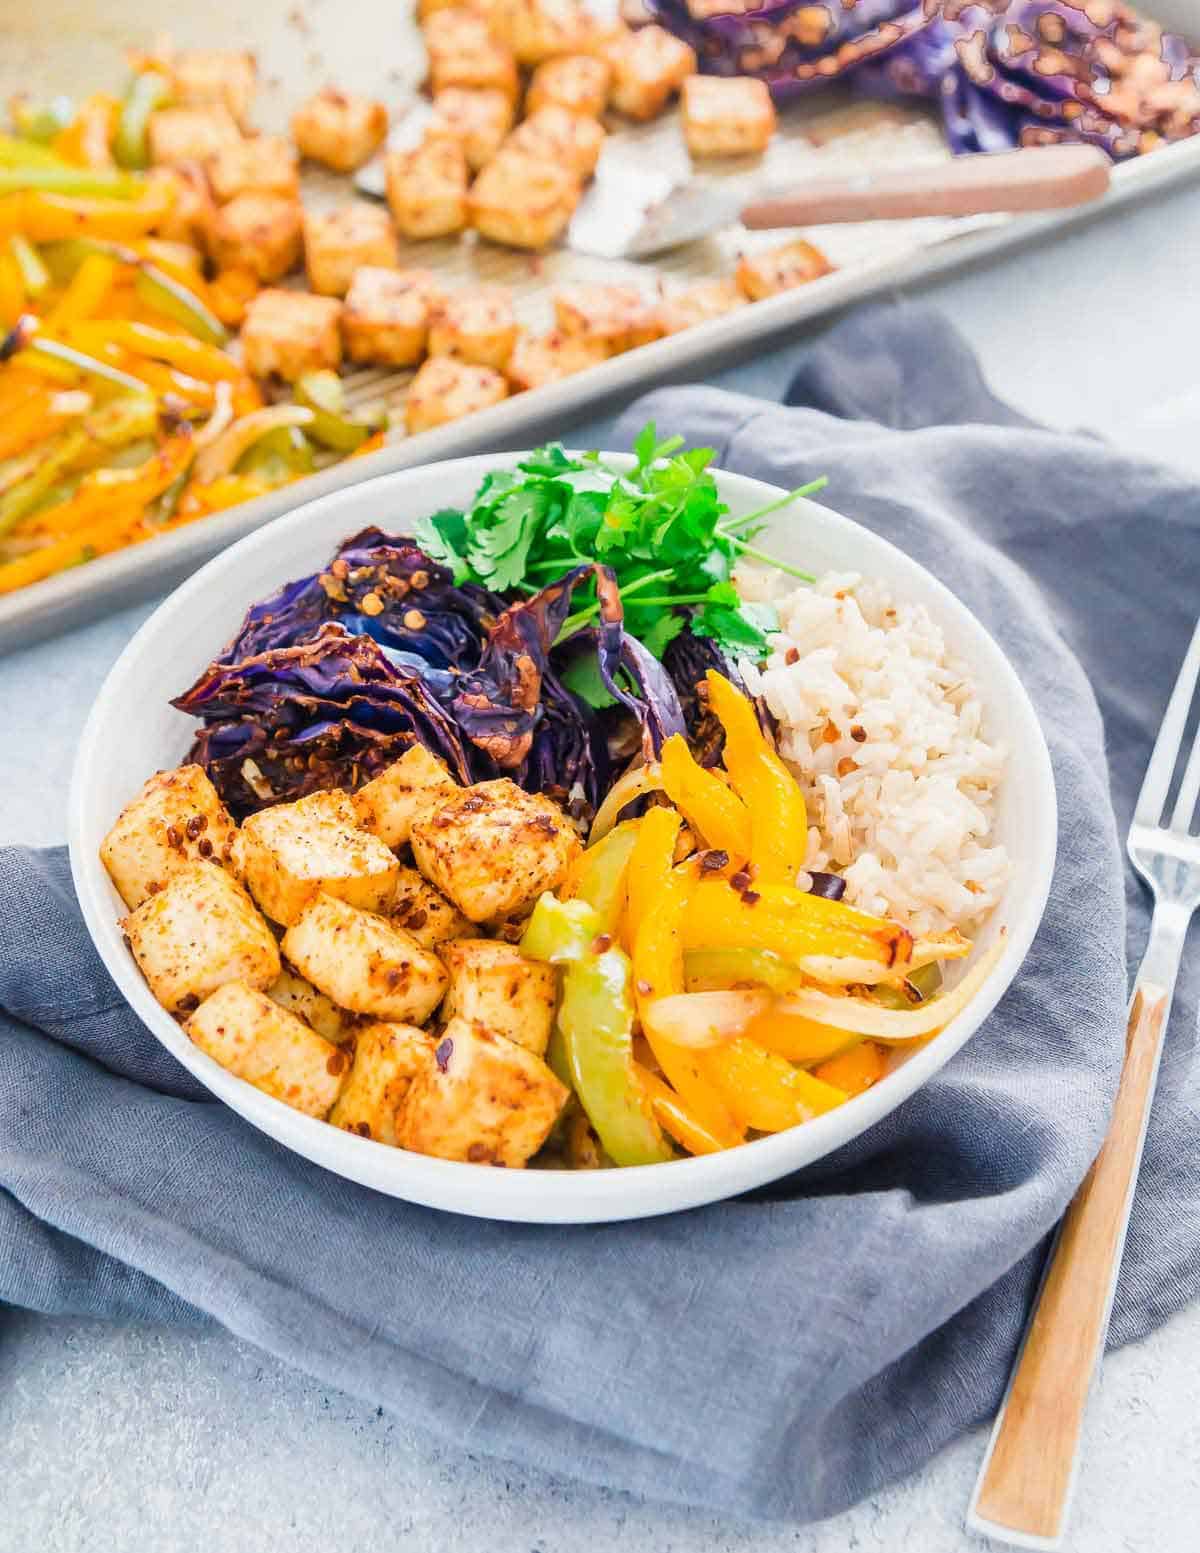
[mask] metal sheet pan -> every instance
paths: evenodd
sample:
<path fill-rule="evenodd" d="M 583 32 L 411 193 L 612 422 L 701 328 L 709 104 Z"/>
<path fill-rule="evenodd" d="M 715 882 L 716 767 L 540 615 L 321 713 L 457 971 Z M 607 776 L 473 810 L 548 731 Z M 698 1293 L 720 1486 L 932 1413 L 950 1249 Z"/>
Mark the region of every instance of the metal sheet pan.
<path fill-rule="evenodd" d="M 399 435 L 384 448 L 166 536 L 70 570 L 0 601 L 0 652 L 61 631 L 171 585 L 230 542 L 310 497 L 396 469 L 557 434 L 589 405 L 629 396 L 658 380 L 695 377 L 716 363 L 779 342 L 798 327 L 870 295 L 1032 241 L 1200 174 L 1200 136 L 1117 168 L 1110 194 L 1095 207 L 1016 219 L 1002 216 L 859 224 L 806 230 L 837 266 L 833 275 L 621 356 L 556 384 L 517 396 L 459 422 L 413 437 Z M 172 18 L 173 33 L 182 44 L 245 42 L 257 47 L 266 86 L 257 119 L 265 129 L 285 124 L 288 105 L 331 75 L 347 86 L 377 91 L 394 103 L 411 100 L 424 68 L 410 0 L 309 1 L 312 8 L 229 0 L 213 13 Z M 580 279 L 636 279 L 646 290 L 731 271 L 739 252 L 784 241 L 788 233 L 749 233 L 737 225 L 703 242 L 639 263 L 587 258 L 562 250 L 536 258 L 469 241 L 407 245 L 404 261 L 434 266 L 453 283 L 484 279 L 512 286 L 523 323 L 544 328 L 554 285 Z M 90 6 L 58 0 L 18 0 L 13 44 L 0 68 L 0 88 L 86 90 L 120 78 L 119 45 L 148 37 L 158 20 L 151 0 L 122 0 L 89 18 Z M 936 160 L 948 155 L 937 126 L 925 112 L 829 94 L 786 109 L 769 155 L 773 172 L 843 171 L 852 164 Z M 673 118 L 642 128 L 623 128 L 610 137 L 606 158 L 665 161 L 687 156 Z M 345 196 L 346 184 L 318 178 L 305 193 L 314 203 Z M 1141 9 L 1173 26 L 1181 20 L 1176 0 L 1148 0 Z M 406 378 L 393 374 L 381 383 L 394 405 L 402 403 Z"/>

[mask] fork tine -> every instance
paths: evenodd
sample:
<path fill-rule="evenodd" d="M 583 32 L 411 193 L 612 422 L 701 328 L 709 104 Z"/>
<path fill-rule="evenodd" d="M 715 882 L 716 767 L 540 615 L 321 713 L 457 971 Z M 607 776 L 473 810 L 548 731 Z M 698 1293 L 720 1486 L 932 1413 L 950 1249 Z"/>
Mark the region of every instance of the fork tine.
<path fill-rule="evenodd" d="M 1200 726 L 1193 735 L 1191 749 L 1172 815 L 1171 830 L 1187 834 L 1190 829 L 1197 799 L 1200 794 Z"/>
<path fill-rule="evenodd" d="M 1197 679 L 1200 674 L 1200 622 L 1199 620 L 1168 704 L 1139 796 L 1135 816 L 1136 822 L 1150 826 L 1159 826 L 1178 756 Z"/>

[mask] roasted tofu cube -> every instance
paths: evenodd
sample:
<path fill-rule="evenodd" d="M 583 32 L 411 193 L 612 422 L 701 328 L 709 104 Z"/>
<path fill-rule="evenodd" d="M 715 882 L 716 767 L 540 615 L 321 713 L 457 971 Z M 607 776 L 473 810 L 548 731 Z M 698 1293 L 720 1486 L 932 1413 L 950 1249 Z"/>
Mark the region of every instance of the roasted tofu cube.
<path fill-rule="evenodd" d="M 460 8 L 442 9 L 429 17 L 425 27 L 425 39 L 429 62 L 429 81 L 434 97 L 450 87 L 499 89 L 515 102 L 520 90 L 516 62 L 511 50 L 493 36 L 488 19 L 479 12 Z"/>
<path fill-rule="evenodd" d="M 663 301 L 658 307 L 657 317 L 663 335 L 673 334 L 723 315 L 747 304 L 735 281 L 729 278 L 697 282 Z"/>
<path fill-rule="evenodd" d="M 389 909 L 389 918 L 394 924 L 409 933 L 426 949 L 436 949 L 452 940 L 470 936 L 475 930 L 474 925 L 414 868 L 402 864 L 393 900 Z"/>
<path fill-rule="evenodd" d="M 331 212 L 306 212 L 304 219 L 304 241 L 306 270 L 311 290 L 322 295 L 344 296 L 349 289 L 356 271 L 365 266 L 380 268 L 394 267 L 398 261 L 398 246 L 395 230 L 386 210 L 365 201 L 355 201 Z"/>
<path fill-rule="evenodd" d="M 554 295 L 555 320 L 560 331 L 569 336 L 578 336 L 603 346 L 608 355 L 616 355 L 652 341 L 660 336 L 661 330 L 655 308 L 634 285 L 585 284 L 563 289 Z"/>
<path fill-rule="evenodd" d="M 404 1148 L 442 1158 L 514 1168 L 523 1166 L 541 1147 L 562 1110 L 569 1092 L 540 1057 L 500 1035 L 456 1017 L 446 1025 L 429 1061 L 414 1075 L 397 1117 L 397 1142 Z"/>
<path fill-rule="evenodd" d="M 248 51 L 192 49 L 175 52 L 169 62 L 173 101 L 182 106 L 223 105 L 238 123 L 245 126 L 257 87 L 257 66 L 255 56 Z"/>
<path fill-rule="evenodd" d="M 185 1029 L 194 1043 L 217 1063 L 259 1090 L 312 1117 L 326 1118 L 342 1087 L 351 1062 L 349 1056 L 261 991 L 243 983 L 229 982 L 212 993 L 189 1018 Z"/>
<path fill-rule="evenodd" d="M 418 364 L 425 352 L 431 316 L 442 295 L 432 271 L 401 269 L 365 267 L 354 273 L 340 322 L 347 356 L 354 362 L 409 366 Z"/>
<path fill-rule="evenodd" d="M 295 201 L 299 196 L 298 161 L 294 149 L 284 137 L 276 135 L 260 135 L 222 146 L 209 161 L 208 173 L 213 192 L 219 202 L 225 203 L 242 193 L 274 194 Z"/>
<path fill-rule="evenodd" d="M 280 279 L 297 265 L 301 257 L 303 216 L 299 201 L 274 194 L 242 193 L 219 209 L 212 223 L 210 237 L 210 252 L 218 268 L 239 268 L 251 270 L 264 284 Z"/>
<path fill-rule="evenodd" d="M 387 847 L 398 848 L 408 843 L 413 821 L 418 815 L 453 795 L 460 788 L 442 760 L 420 744 L 414 744 L 397 760 L 356 792 L 352 798 L 359 826 L 377 836 Z"/>
<path fill-rule="evenodd" d="M 267 996 L 290 1013 L 301 1019 L 326 1040 L 336 1045 L 345 1044 L 353 1038 L 360 1024 L 358 1017 L 339 1008 L 334 1002 L 286 964 L 282 968 L 279 976 L 266 990 Z"/>
<path fill-rule="evenodd" d="M 135 909 L 191 863 L 208 860 L 230 867 L 236 826 L 202 767 L 191 763 L 150 777 L 135 798 L 125 806 L 101 845 L 100 856 L 116 888 L 128 908 Z"/>
<path fill-rule="evenodd" d="M 518 328 L 509 291 L 495 287 L 467 287 L 448 294 L 438 306 L 431 321 L 428 348 L 430 356 L 449 356 L 467 362 L 502 370 L 509 359 L 518 334 Z"/>
<path fill-rule="evenodd" d="M 265 377 L 274 374 L 293 382 L 308 372 L 337 368 L 341 361 L 340 321 L 342 306 L 338 300 L 284 290 L 268 289 L 261 292 L 248 303 L 240 337 L 246 369 L 254 376 Z"/>
<path fill-rule="evenodd" d="M 381 1019 L 420 1024 L 428 1018 L 443 996 L 448 975 L 437 956 L 422 947 L 413 936 L 381 917 L 349 905 L 334 896 L 318 895 L 283 935 L 282 952 L 299 973 L 342 1008 Z"/>
<path fill-rule="evenodd" d="M 580 849 L 579 837 L 560 808 L 545 796 L 527 793 L 510 780 L 503 778 L 466 787 L 415 820 L 410 834 L 414 857 L 419 870 L 473 922 L 490 922 L 530 907 L 543 891 L 557 888 Z"/>
<path fill-rule="evenodd" d="M 427 140 L 449 140 L 460 146 L 470 168 L 477 171 L 495 155 L 513 123 L 514 105 L 510 95 L 497 88 L 477 88 L 449 87 L 440 92 L 434 102 L 434 110 L 425 132 Z"/>
<path fill-rule="evenodd" d="M 330 1123 L 360 1136 L 392 1146 L 397 1146 L 396 1113 L 418 1071 L 433 1061 L 434 1037 L 410 1025 L 376 1021 L 359 1028 L 349 1074 L 329 1118 Z"/>
<path fill-rule="evenodd" d="M 183 161 L 173 165 L 152 167 L 147 174 L 148 181 L 169 185 L 173 202 L 170 212 L 156 228 L 161 238 L 207 248 L 217 208 L 205 168 L 198 162 Z"/>
<path fill-rule="evenodd" d="M 462 147 L 453 141 L 443 139 L 426 142 L 412 151 L 389 153 L 385 165 L 387 200 L 396 225 L 402 235 L 411 239 L 423 239 L 450 235 L 462 230 L 468 222 L 468 167 Z"/>
<path fill-rule="evenodd" d="M 450 978 L 440 1017 L 449 1020 L 457 1016 L 504 1036 L 540 1056 L 546 1054 L 556 1007 L 557 975 L 554 966 L 526 958 L 516 946 L 494 940 L 466 937 L 442 945 L 439 952 Z"/>
<path fill-rule="evenodd" d="M 162 890 L 148 897 L 125 921 L 124 927 L 131 951 L 155 998 L 173 1015 L 191 1012 L 216 989 L 228 982 L 240 982 L 262 990 L 273 983 L 280 973 L 280 955 L 270 928 L 244 888 L 224 869 L 209 861 L 190 864 L 176 872 Z"/>
<path fill-rule="evenodd" d="M 266 916 L 285 926 L 296 921 L 310 901 L 321 891 L 367 911 L 387 911 L 394 894 L 400 864 L 381 840 L 356 826 L 356 812 L 350 796 L 340 792 L 316 792 L 291 803 L 273 806 L 248 817 L 241 830 L 240 854 L 244 881 Z"/>
<path fill-rule="evenodd" d="M 566 167 L 582 182 L 593 176 L 603 148 L 606 132 L 598 120 L 553 105 L 542 108 L 530 115 L 509 137 L 505 148 L 520 152 L 536 160 Z"/>
<path fill-rule="evenodd" d="M 691 75 L 684 80 L 681 91 L 681 117 L 686 144 L 693 157 L 723 156 L 762 152 L 770 142 L 776 126 L 774 106 L 766 83 L 756 78 Z"/>
<path fill-rule="evenodd" d="M 599 118 L 607 102 L 612 67 L 605 58 L 585 53 L 547 60 L 534 71 L 525 98 L 526 112 L 532 115 L 544 108 L 554 106 L 588 117 Z"/>
<path fill-rule="evenodd" d="M 387 110 L 381 102 L 362 96 L 345 93 L 331 86 L 327 86 L 305 101 L 294 113 L 291 120 L 292 137 L 302 155 L 342 173 L 350 173 L 367 161 L 385 140 L 388 126 Z"/>
<path fill-rule="evenodd" d="M 619 35 L 606 51 L 613 74 L 610 96 L 611 105 L 623 114 L 638 120 L 650 120 L 663 112 L 673 94 L 680 89 L 685 79 L 698 71 L 697 53 L 690 46 L 657 24 Z"/>
<path fill-rule="evenodd" d="M 579 0 L 499 0 L 490 22 L 494 33 L 508 45 L 520 66 L 535 66 L 545 61 L 586 51 L 596 30 L 595 21 Z"/>
<path fill-rule="evenodd" d="M 757 301 L 803 285 L 831 272 L 832 267 L 819 249 L 803 239 L 797 239 L 770 250 L 742 256 L 736 269 L 736 282 L 743 293 L 750 301 Z"/>
<path fill-rule="evenodd" d="M 611 354 L 603 344 L 582 336 L 569 336 L 558 329 L 542 335 L 534 335 L 524 331 L 519 335 L 506 369 L 507 375 L 515 391 L 525 391 L 543 386 L 604 362 Z"/>
<path fill-rule="evenodd" d="M 498 403 L 508 396 L 508 385 L 504 375 L 491 368 L 467 363 L 448 356 L 429 357 L 420 369 L 409 388 L 405 403 L 405 421 L 408 432 L 414 434 L 437 427 Z"/>
<path fill-rule="evenodd" d="M 223 147 L 239 143 L 242 137 L 239 127 L 227 108 L 221 105 L 202 107 L 160 109 L 150 115 L 147 131 L 151 163 L 158 165 L 170 165 L 185 161 L 205 162 L 219 152 Z"/>
<path fill-rule="evenodd" d="M 469 199 L 470 219 L 477 230 L 493 241 L 517 248 L 534 250 L 546 247 L 560 235 L 568 223 L 581 195 L 580 182 L 570 170 L 558 164 L 535 159 L 515 150 L 505 149 L 481 172 L 471 190 Z"/>

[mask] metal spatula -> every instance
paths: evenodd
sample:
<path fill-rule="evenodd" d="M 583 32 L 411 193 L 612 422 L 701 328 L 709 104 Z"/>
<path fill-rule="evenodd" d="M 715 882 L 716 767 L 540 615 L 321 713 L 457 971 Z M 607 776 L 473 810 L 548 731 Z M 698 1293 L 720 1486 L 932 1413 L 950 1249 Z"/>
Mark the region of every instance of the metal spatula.
<path fill-rule="evenodd" d="M 708 235 L 737 221 L 756 229 L 931 216 L 950 217 L 1000 212 L 1023 213 L 1085 204 L 1103 195 L 1110 184 L 1111 163 L 1100 149 L 1081 144 L 1033 147 L 1011 152 L 973 155 L 909 168 L 887 167 L 845 178 L 815 178 L 789 186 L 774 178 L 772 185 L 699 175 L 682 182 L 668 174 L 630 169 L 627 164 L 606 179 L 603 168 L 577 208 L 566 237 L 570 248 L 605 258 L 642 258 Z"/>

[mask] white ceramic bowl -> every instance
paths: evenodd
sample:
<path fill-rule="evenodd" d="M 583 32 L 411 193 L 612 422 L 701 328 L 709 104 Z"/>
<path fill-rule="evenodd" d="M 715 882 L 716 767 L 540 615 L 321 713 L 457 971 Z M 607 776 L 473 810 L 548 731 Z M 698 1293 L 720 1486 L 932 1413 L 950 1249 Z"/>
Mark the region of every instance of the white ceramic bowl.
<path fill-rule="evenodd" d="M 1032 708 L 1016 675 L 992 638 L 948 590 L 897 548 L 820 504 L 795 504 L 777 519 L 766 540 L 777 555 L 812 570 L 851 569 L 882 578 L 900 595 L 929 606 L 955 652 L 972 667 L 987 711 L 988 731 L 1012 752 L 997 811 L 998 835 L 1016 862 L 1009 891 L 980 938 L 986 944 L 1005 926 L 1008 945 L 975 1000 L 932 1042 L 904 1056 L 875 1087 L 815 1121 L 725 1153 L 645 1167 L 583 1172 L 515 1171 L 444 1161 L 380 1145 L 306 1117 L 231 1075 L 199 1050 L 151 996 L 122 940 L 118 921 L 124 910 L 99 859 L 99 844 L 120 809 L 151 772 L 178 764 L 188 747 L 194 723 L 168 704 L 227 643 L 248 606 L 287 580 L 321 568 L 342 538 L 371 523 L 396 532 L 426 511 L 468 503 L 484 472 L 521 455 L 470 458 L 395 473 L 306 503 L 226 550 L 175 591 L 137 632 L 109 674 L 88 720 L 77 755 L 70 801 L 70 846 L 74 879 L 88 929 L 111 975 L 138 1015 L 169 1051 L 212 1092 L 266 1134 L 330 1170 L 393 1196 L 460 1213 L 516 1221 L 578 1223 L 649 1216 L 724 1199 L 788 1174 L 837 1148 L 889 1113 L 947 1062 L 986 1018 L 1022 964 L 1044 910 L 1056 846 L 1056 801 L 1048 753 Z M 735 515 L 756 509 L 781 493 L 762 483 L 719 471 L 720 491 Z"/>

